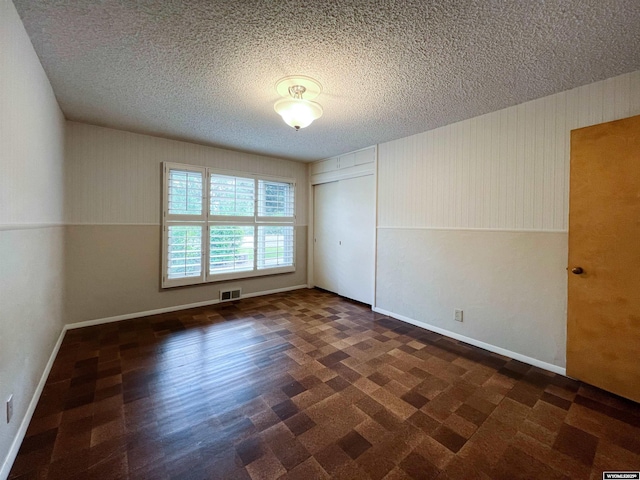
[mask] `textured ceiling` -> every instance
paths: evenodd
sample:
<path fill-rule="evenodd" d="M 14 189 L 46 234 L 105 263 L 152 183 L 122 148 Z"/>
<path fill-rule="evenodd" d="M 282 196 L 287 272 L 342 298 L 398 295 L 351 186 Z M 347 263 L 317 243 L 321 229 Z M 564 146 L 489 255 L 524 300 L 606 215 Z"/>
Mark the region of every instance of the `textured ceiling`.
<path fill-rule="evenodd" d="M 233 149 L 301 160 L 315 160 L 416 133 L 640 68 L 640 0 L 456 0 L 338 1 L 250 0 L 222 1 L 200 0 L 105 0 L 97 1 L 59 0 L 14 0 L 67 119 Z M 324 116 L 299 133 L 288 127 L 272 109 L 278 97 L 274 84 L 281 77 L 297 73 L 319 79 L 325 91 L 315 100 L 324 107 Z"/>

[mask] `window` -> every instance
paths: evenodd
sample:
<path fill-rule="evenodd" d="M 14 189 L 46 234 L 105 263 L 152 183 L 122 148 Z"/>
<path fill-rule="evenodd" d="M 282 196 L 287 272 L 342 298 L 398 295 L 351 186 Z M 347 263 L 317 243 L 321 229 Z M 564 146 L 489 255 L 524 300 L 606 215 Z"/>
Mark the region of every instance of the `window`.
<path fill-rule="evenodd" d="M 170 287 L 295 271 L 295 208 L 294 181 L 250 176 L 246 174 L 235 175 L 202 167 L 164 163 L 163 251 L 162 287 Z"/>

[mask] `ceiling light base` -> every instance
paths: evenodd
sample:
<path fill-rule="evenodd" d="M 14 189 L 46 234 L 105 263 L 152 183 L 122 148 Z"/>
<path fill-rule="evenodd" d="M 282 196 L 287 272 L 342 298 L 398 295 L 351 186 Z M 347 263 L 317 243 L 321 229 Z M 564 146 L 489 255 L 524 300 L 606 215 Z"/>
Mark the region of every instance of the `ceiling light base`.
<path fill-rule="evenodd" d="M 276 82 L 276 90 L 281 97 L 287 97 L 290 95 L 289 90 L 290 87 L 301 86 L 305 88 L 304 93 L 304 98 L 307 100 L 311 100 L 317 97 L 322 91 L 321 85 L 315 79 L 305 76 L 295 75 L 293 76 L 288 76 L 281 79 Z"/>

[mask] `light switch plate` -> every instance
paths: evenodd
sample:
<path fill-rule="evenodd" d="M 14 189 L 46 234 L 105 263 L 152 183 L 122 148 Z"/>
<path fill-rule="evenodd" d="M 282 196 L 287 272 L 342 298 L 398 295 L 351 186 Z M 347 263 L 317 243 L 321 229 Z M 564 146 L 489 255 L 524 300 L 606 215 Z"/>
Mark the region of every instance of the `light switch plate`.
<path fill-rule="evenodd" d="M 6 420 L 9 424 L 13 415 L 13 395 L 14 394 L 10 395 L 6 402 Z"/>

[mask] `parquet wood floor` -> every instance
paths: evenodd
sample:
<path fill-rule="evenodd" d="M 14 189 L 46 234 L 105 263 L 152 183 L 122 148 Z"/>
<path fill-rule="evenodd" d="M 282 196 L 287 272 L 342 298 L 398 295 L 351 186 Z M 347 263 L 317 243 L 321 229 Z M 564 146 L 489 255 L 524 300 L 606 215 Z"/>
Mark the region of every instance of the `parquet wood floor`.
<path fill-rule="evenodd" d="M 367 307 L 319 290 L 303 290 L 68 331 L 9 477 L 13 479 L 315 479 L 330 478 L 353 479 L 601 479 L 603 470 L 638 470 L 640 466 L 640 406 L 592 387 L 371 312 Z"/>

